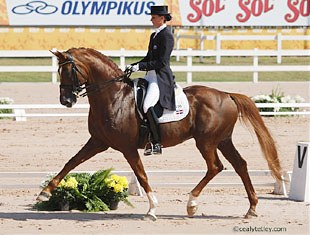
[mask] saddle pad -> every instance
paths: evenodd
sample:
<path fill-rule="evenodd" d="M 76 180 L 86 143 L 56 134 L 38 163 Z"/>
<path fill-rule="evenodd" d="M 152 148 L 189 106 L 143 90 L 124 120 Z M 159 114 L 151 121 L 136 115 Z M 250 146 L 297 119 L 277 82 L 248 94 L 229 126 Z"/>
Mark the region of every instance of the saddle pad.
<path fill-rule="evenodd" d="M 163 114 L 159 119 L 158 117 L 159 123 L 165 123 L 182 120 L 184 118 L 188 115 L 189 111 L 189 104 L 186 96 L 181 86 L 177 84 L 176 83 L 175 93 L 176 109 L 175 111 L 171 111 L 166 109 L 164 109 Z"/>
<path fill-rule="evenodd" d="M 163 115 L 159 118 L 158 119 L 159 123 L 165 123 L 182 120 L 182 119 L 186 117 L 189 112 L 189 104 L 186 96 L 181 86 L 177 84 L 176 83 L 175 94 L 176 109 L 175 111 L 171 111 L 166 109 L 163 110 Z M 134 85 L 134 92 L 136 103 L 137 101 L 137 85 L 138 79 L 134 79 L 133 81 Z M 142 114 L 139 113 L 140 117 L 143 118 Z"/>

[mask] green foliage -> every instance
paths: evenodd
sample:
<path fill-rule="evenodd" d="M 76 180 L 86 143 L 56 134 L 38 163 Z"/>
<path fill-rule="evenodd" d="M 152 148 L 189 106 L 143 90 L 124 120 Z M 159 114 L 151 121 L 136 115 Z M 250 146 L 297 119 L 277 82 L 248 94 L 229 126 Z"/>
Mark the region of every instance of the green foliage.
<path fill-rule="evenodd" d="M 39 202 L 34 205 L 34 208 L 40 210 L 47 210 L 51 211 L 60 210 L 71 210 L 73 209 L 90 212 L 106 211 L 110 210 L 113 203 L 123 201 L 128 205 L 132 206 L 128 199 L 128 182 L 126 177 L 113 174 L 111 174 L 112 168 L 98 171 L 93 174 L 83 173 L 73 173 L 69 174 L 62 180 L 58 186 L 52 193 L 50 200 L 45 202 Z M 42 186 L 44 187 L 48 184 L 49 180 L 46 180 Z"/>
<path fill-rule="evenodd" d="M 13 99 L 6 97 L 0 97 L 0 104 L 12 104 L 14 102 Z M 11 109 L 0 109 L 0 113 L 7 114 L 9 114 L 13 112 L 13 110 Z M 3 119 L 7 117 L 5 117 L 0 117 L 0 119 Z"/>

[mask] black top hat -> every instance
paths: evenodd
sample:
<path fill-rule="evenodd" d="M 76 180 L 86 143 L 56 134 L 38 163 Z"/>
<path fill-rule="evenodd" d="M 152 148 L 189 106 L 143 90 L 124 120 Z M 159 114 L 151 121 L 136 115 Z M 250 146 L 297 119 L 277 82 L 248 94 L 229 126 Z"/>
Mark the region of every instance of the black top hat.
<path fill-rule="evenodd" d="M 170 13 L 168 13 L 168 6 L 164 5 L 160 6 L 151 6 L 151 12 L 148 14 L 153 15 L 161 15 L 165 16 L 166 15 L 170 15 Z"/>

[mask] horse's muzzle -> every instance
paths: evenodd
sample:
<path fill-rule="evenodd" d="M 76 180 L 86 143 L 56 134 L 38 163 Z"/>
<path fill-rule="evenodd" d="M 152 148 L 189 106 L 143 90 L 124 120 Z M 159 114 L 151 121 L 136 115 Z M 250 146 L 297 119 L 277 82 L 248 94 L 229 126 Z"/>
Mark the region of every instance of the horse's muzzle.
<path fill-rule="evenodd" d="M 77 99 L 76 97 L 72 92 L 71 90 L 70 92 L 64 89 L 60 89 L 60 103 L 65 106 L 69 108 L 73 106 L 76 103 Z"/>
<path fill-rule="evenodd" d="M 71 97 L 67 98 L 69 97 L 60 96 L 60 103 L 65 106 L 69 108 L 71 108 L 76 102 L 76 98 L 75 96 Z"/>

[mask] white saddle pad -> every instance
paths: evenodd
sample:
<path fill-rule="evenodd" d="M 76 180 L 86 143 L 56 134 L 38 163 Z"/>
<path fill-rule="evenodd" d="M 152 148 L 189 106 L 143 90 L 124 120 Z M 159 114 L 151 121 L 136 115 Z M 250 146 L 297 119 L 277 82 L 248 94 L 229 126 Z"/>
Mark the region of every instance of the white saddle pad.
<path fill-rule="evenodd" d="M 164 109 L 163 114 L 159 119 L 159 123 L 165 123 L 182 120 L 184 118 L 188 115 L 189 111 L 189 104 L 186 96 L 181 86 L 177 84 L 176 83 L 175 94 L 176 109 L 175 111 L 171 111 L 166 109 Z M 137 83 L 138 79 L 134 79 L 136 80 L 133 80 L 134 84 L 134 88 L 135 100 L 137 97 Z M 142 119 L 142 114 L 139 113 Z"/>
<path fill-rule="evenodd" d="M 171 111 L 166 109 L 164 109 L 163 115 L 158 119 L 159 121 L 159 123 L 164 123 L 182 120 L 184 118 L 188 115 L 189 111 L 189 104 L 186 96 L 181 86 L 177 84 L 175 90 L 175 95 L 176 109 L 175 111 Z"/>

